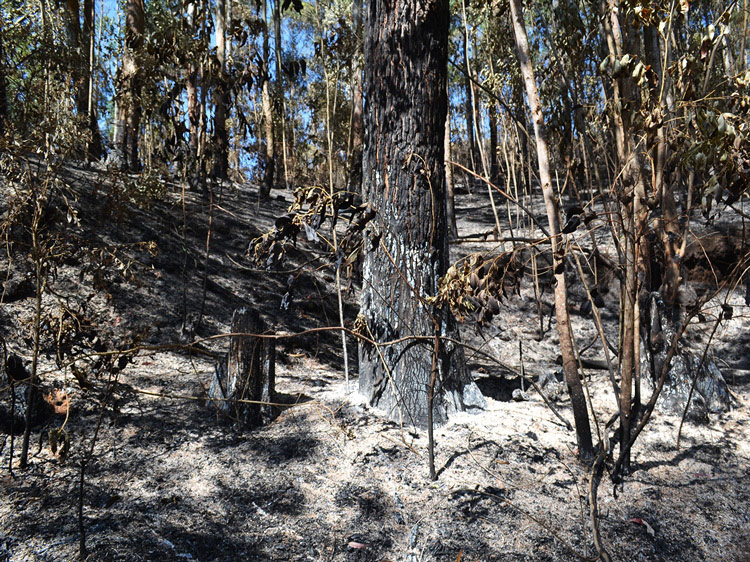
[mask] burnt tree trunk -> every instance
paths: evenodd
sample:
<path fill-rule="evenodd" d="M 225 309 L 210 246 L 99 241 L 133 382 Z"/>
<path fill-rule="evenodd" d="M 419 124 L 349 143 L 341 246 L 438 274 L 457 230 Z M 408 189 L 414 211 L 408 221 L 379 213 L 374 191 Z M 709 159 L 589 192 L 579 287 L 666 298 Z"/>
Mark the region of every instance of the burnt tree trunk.
<path fill-rule="evenodd" d="M 446 311 L 438 310 L 425 299 L 436 294 L 439 277 L 447 270 L 448 258 L 443 140 L 447 107 L 446 83 L 449 10 L 448 0 L 409 0 L 395 5 L 385 0 L 374 0 L 367 7 L 365 43 L 365 146 L 363 163 L 364 197 L 377 214 L 370 228 L 373 240 L 380 239 L 363 259 L 364 284 L 360 311 L 366 326 L 365 333 L 380 345 L 360 344 L 360 390 L 373 406 L 383 409 L 390 418 L 422 427 L 428 422 L 428 396 L 435 336 L 458 338 L 456 320 Z M 484 407 L 484 399 L 466 369 L 463 348 L 445 339 L 439 347 L 434 405 L 434 423 L 444 422 L 449 412 Z M 394 345 L 385 342 L 405 338 Z"/>
<path fill-rule="evenodd" d="M 97 160 L 105 154 L 101 135 L 98 124 L 96 105 L 96 35 L 95 31 L 96 15 L 96 4 L 94 0 L 84 0 L 84 20 L 83 30 L 84 44 L 87 49 L 86 107 L 87 123 L 91 136 L 88 143 L 87 156 L 89 160 Z"/>
<path fill-rule="evenodd" d="M 257 337 L 265 331 L 264 323 L 256 311 L 244 308 L 234 311 L 232 322 L 232 335 L 228 354 L 223 357 L 217 365 L 209 392 L 210 404 L 224 415 L 245 426 L 256 427 L 266 423 L 276 417 L 278 410 L 271 404 L 275 399 L 275 348 L 273 339 Z"/>
<path fill-rule="evenodd" d="M 214 87 L 214 147 L 213 176 L 217 179 L 226 179 L 228 171 L 228 138 L 226 124 L 229 101 L 226 67 L 226 0 L 217 0 L 215 7 L 215 34 L 218 69 Z"/>

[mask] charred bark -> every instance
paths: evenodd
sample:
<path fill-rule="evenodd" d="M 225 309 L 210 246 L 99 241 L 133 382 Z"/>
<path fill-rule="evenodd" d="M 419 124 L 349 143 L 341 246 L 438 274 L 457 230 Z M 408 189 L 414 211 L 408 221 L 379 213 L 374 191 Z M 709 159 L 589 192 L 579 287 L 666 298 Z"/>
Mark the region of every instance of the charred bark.
<path fill-rule="evenodd" d="M 258 337 L 266 331 L 264 324 L 257 311 L 242 308 L 234 312 L 232 320 L 232 334 L 229 351 L 217 364 L 209 394 L 210 405 L 224 415 L 245 426 L 256 427 L 274 419 L 278 414 L 278 410 L 273 404 L 275 397 L 275 348 L 273 339 Z"/>
<path fill-rule="evenodd" d="M 226 75 L 226 0 L 217 0 L 215 7 L 215 28 L 218 69 L 214 89 L 214 149 L 213 176 L 218 179 L 226 179 L 228 170 L 228 139 L 226 125 L 228 102 L 228 91 Z"/>
<path fill-rule="evenodd" d="M 459 336 L 455 320 L 447 311 L 434 308 L 426 299 L 436 294 L 439 277 L 446 271 L 449 260 L 446 232 L 444 153 L 443 146 L 447 105 L 446 85 L 449 8 L 447 0 L 410 0 L 394 5 L 384 0 L 375 0 L 367 7 L 365 44 L 365 147 L 363 163 L 364 198 L 377 214 L 369 233 L 377 242 L 364 258 L 364 282 L 361 310 L 367 333 L 378 345 L 360 344 L 360 390 L 373 406 L 383 409 L 391 418 L 422 427 L 428 422 L 428 399 L 435 335 L 451 338 Z M 437 360 L 434 406 L 434 423 L 444 422 L 451 411 L 482 408 L 486 402 L 466 370 L 463 347 L 444 339 Z"/>

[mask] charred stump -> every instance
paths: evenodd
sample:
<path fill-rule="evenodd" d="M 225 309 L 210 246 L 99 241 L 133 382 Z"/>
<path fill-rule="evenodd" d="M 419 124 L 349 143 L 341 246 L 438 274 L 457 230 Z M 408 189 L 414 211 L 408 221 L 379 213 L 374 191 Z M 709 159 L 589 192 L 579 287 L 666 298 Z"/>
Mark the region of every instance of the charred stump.
<path fill-rule="evenodd" d="M 680 415 L 684 410 L 690 396 L 690 403 L 686 416 L 693 421 L 706 421 L 710 415 L 728 411 L 731 406 L 731 396 L 724 378 L 718 366 L 710 356 L 692 350 L 680 342 L 668 368 L 668 374 L 656 404 L 659 409 Z M 649 317 L 641 337 L 641 371 L 652 375 L 643 377 L 647 387 L 654 392 L 676 330 L 676 322 L 674 318 L 674 310 L 667 306 L 657 291 L 649 296 L 648 309 Z"/>
<path fill-rule="evenodd" d="M 31 409 L 29 419 L 32 427 L 40 425 L 50 417 L 51 413 L 49 406 L 43 399 L 41 390 L 37 385 L 31 384 L 31 375 L 23 363 L 22 359 L 15 354 L 11 354 L 5 360 L 0 377 L 0 385 L 7 390 L 7 397 L 3 397 L 0 401 L 0 433 L 19 435 L 25 430 L 26 410 Z"/>
<path fill-rule="evenodd" d="M 240 308 L 233 313 L 229 351 L 217 363 L 209 393 L 209 405 L 225 416 L 244 426 L 257 427 L 269 422 L 278 415 L 278 408 L 272 405 L 275 400 L 275 348 L 273 339 L 260 337 L 266 330 L 265 325 L 257 311 Z"/>

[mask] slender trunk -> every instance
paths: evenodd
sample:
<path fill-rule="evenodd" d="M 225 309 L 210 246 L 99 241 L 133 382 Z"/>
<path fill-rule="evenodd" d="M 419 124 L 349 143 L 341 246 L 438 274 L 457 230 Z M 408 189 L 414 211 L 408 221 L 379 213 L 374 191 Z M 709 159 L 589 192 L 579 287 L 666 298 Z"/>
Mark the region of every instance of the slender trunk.
<path fill-rule="evenodd" d="M 208 89 L 205 78 L 207 73 L 206 66 L 203 62 L 200 66 L 199 75 L 201 79 L 200 96 L 198 138 L 198 157 L 197 161 L 199 182 L 203 185 L 205 181 L 207 170 L 207 151 L 206 149 L 207 143 L 208 121 L 207 108 Z"/>
<path fill-rule="evenodd" d="M 557 326 L 566 381 L 571 398 L 576 428 L 580 458 L 587 460 L 593 458 L 594 454 L 587 405 L 574 351 L 567 302 L 567 292 L 564 269 L 564 246 L 559 221 L 559 205 L 552 186 L 545 126 L 541 104 L 530 59 L 527 35 L 519 0 L 511 0 L 510 5 L 517 52 L 534 126 L 540 177 L 548 220 L 553 252 L 553 260 L 556 284 L 554 289 Z"/>
<path fill-rule="evenodd" d="M 519 141 L 521 154 L 521 162 L 525 164 L 522 168 L 522 186 L 525 194 L 531 194 L 531 179 L 530 181 L 531 167 L 529 145 L 528 124 L 524 107 L 523 90 L 523 85 L 514 79 L 512 86 L 513 106 L 515 113 L 514 126 L 516 130 Z"/>
<path fill-rule="evenodd" d="M 474 132 L 475 128 L 474 123 L 473 96 L 473 90 L 471 80 L 472 73 L 470 65 L 468 29 L 464 18 L 464 33 L 463 40 L 464 62 L 464 79 L 465 97 L 464 108 L 467 133 L 467 141 L 468 161 L 472 170 L 477 171 L 479 164 L 476 153 L 476 142 Z"/>
<path fill-rule="evenodd" d="M 499 185 L 500 177 L 500 171 L 498 157 L 497 126 L 498 128 L 496 110 L 497 104 L 493 101 L 491 101 L 488 107 L 488 115 L 490 140 L 490 144 L 489 148 L 490 152 L 489 156 L 490 164 L 490 181 L 495 185 Z"/>
<path fill-rule="evenodd" d="M 83 53 L 88 50 L 88 36 L 85 29 L 82 36 L 80 21 L 80 7 L 79 0 L 65 0 L 65 23 L 67 38 L 67 44 L 70 55 L 68 60 L 70 61 L 76 109 L 79 116 L 85 116 L 87 111 L 87 83 L 83 69 L 86 58 Z"/>
<path fill-rule="evenodd" d="M 266 25 L 263 30 L 263 59 L 261 72 L 262 78 L 261 94 L 262 98 L 262 106 L 265 124 L 265 137 L 264 172 L 260 193 L 260 197 L 268 197 L 273 186 L 276 158 L 276 149 L 274 141 L 274 123 L 271 94 L 270 93 L 270 79 L 268 67 L 269 57 L 269 51 L 267 7 L 267 1 L 263 0 L 261 7 Z"/>
<path fill-rule="evenodd" d="M 446 185 L 446 206 L 448 233 L 450 239 L 458 239 L 458 234 L 455 213 L 455 198 L 454 185 L 453 168 L 451 163 L 451 138 L 450 111 L 448 110 L 446 114 L 445 126 L 444 153 Z"/>
<path fill-rule="evenodd" d="M 197 165 L 199 149 L 199 138 L 200 114 L 198 94 L 198 66 L 193 57 L 191 57 L 188 63 L 186 79 L 186 88 L 188 109 L 187 110 L 189 138 L 188 143 L 189 156 L 185 169 L 185 173 L 192 183 L 196 178 L 198 170 Z M 193 37 L 198 25 L 196 18 L 197 5 L 193 2 L 187 4 L 188 21 L 191 37 Z"/>
<path fill-rule="evenodd" d="M 6 87 L 6 75 L 4 63 L 5 62 L 4 47 L 4 15 L 0 13 L 0 136 L 5 135 L 6 126 L 6 122 L 8 118 L 8 109 Z"/>
<path fill-rule="evenodd" d="M 745 0 L 744 3 L 743 13 L 742 36 L 740 47 L 740 70 L 747 70 L 747 62 L 748 58 L 746 54 L 746 49 L 748 30 L 748 20 L 750 16 L 750 0 Z"/>
<path fill-rule="evenodd" d="M 227 108 L 226 59 L 226 4 L 227 0 L 217 0 L 215 6 L 215 31 L 218 72 L 215 80 L 214 91 L 214 143 L 213 176 L 218 179 L 226 179 L 228 164 L 228 142 L 226 126 Z"/>
<path fill-rule="evenodd" d="M 194 166 L 198 155 L 199 135 L 199 109 L 197 84 L 198 76 L 197 65 L 191 61 L 189 65 L 186 84 L 188 107 L 189 131 L 189 166 Z M 187 172 L 190 174 L 195 170 L 191 170 Z"/>
<path fill-rule="evenodd" d="M 348 190 L 355 193 L 361 193 L 362 175 L 362 164 L 364 133 L 363 128 L 362 67 L 361 61 L 362 53 L 362 0 L 353 0 L 352 9 L 352 20 L 353 30 L 356 38 L 355 42 L 356 46 L 351 65 L 352 79 L 352 118 L 350 140 L 350 159 L 348 185 Z"/>
<path fill-rule="evenodd" d="M 647 229 L 646 189 L 641 159 L 631 127 L 631 117 L 621 109 L 626 106 L 637 106 L 637 94 L 629 77 L 623 79 L 612 79 L 611 92 L 614 110 L 612 114 L 618 161 L 620 184 L 617 190 L 619 211 L 622 223 L 621 262 L 624 272 L 624 284 L 621 294 L 621 310 L 622 316 L 620 362 L 621 373 L 620 414 L 620 426 L 621 466 L 624 473 L 629 471 L 629 451 L 625 448 L 630 441 L 633 418 L 633 399 L 634 381 L 638 380 L 638 368 L 636 360 L 639 356 L 640 337 L 636 327 L 640 325 L 638 299 L 641 286 L 638 279 L 646 276 L 641 249 L 642 241 Z M 615 56 L 635 52 L 635 41 L 629 23 L 622 26 L 615 1 L 609 0 L 604 8 L 603 26 L 610 55 Z"/>
<path fill-rule="evenodd" d="M 143 35 L 145 23 L 145 10 L 143 0 L 128 0 L 126 6 L 125 45 L 118 83 L 118 95 L 120 108 L 119 125 L 119 136 L 117 143 L 122 159 L 121 166 L 132 171 L 137 171 L 140 167 L 138 152 L 138 146 L 140 130 L 141 102 L 140 98 L 141 92 L 140 60 L 139 53 L 143 45 Z"/>
<path fill-rule="evenodd" d="M 289 184 L 289 174 L 287 162 L 287 148 L 285 118 L 285 106 L 283 76 L 281 63 L 282 53 L 281 13 L 280 4 L 281 0 L 274 0 L 273 16 L 274 36 L 275 71 L 276 75 L 275 80 L 275 97 L 278 120 L 278 125 L 281 135 L 281 157 L 283 166 L 284 178 L 284 186 L 288 188 Z"/>
<path fill-rule="evenodd" d="M 95 31 L 96 15 L 96 5 L 95 0 L 84 0 L 84 36 L 88 42 L 88 60 L 87 91 L 86 95 L 87 107 L 88 127 L 91 134 L 87 151 L 89 160 L 98 160 L 104 153 L 103 145 L 98 123 L 96 105 L 96 35 Z"/>

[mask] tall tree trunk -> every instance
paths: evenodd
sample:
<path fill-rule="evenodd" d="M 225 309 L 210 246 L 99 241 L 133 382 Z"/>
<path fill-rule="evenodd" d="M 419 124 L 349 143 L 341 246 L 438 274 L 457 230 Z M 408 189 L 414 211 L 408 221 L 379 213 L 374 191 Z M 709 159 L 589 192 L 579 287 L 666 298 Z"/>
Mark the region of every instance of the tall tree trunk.
<path fill-rule="evenodd" d="M 622 333 L 620 359 L 621 377 L 620 410 L 620 437 L 621 455 L 630 440 L 633 414 L 633 383 L 639 355 L 640 338 L 636 328 L 639 324 L 638 309 L 638 295 L 640 288 L 638 281 L 638 270 L 642 265 L 640 246 L 647 227 L 646 193 L 644 176 L 640 156 L 636 148 L 637 143 L 632 132 L 630 114 L 624 111 L 624 107 L 638 107 L 636 96 L 630 77 L 612 80 L 613 121 L 621 186 L 618 190 L 618 203 L 624 231 L 622 235 L 624 282 L 621 297 Z M 604 8 L 603 26 L 610 55 L 620 57 L 626 53 L 634 54 L 635 48 L 629 24 L 621 25 L 616 1 L 609 0 Z M 629 472 L 629 452 L 620 464 L 624 472 Z"/>
<path fill-rule="evenodd" d="M 425 300 L 436 294 L 439 277 L 446 271 L 449 259 L 446 232 L 444 159 L 443 146 L 447 105 L 446 82 L 449 15 L 449 0 L 408 0 L 394 5 L 387 0 L 373 0 L 367 7 L 365 43 L 365 136 L 363 168 L 364 198 L 377 214 L 370 227 L 380 243 L 364 257 L 361 312 L 366 334 L 380 345 L 360 344 L 360 390 L 373 406 L 383 409 L 392 419 L 423 426 L 429 421 L 428 395 L 435 336 L 457 338 L 456 320 L 445 310 L 437 309 Z M 443 422 L 451 411 L 484 407 L 484 400 L 466 369 L 463 348 L 443 340 L 435 360 L 437 380 L 433 411 L 435 424 Z M 403 343 L 386 343 L 404 337 Z"/>
<path fill-rule="evenodd" d="M 592 459 L 594 454 L 587 405 L 577 365 L 570 326 L 564 265 L 564 254 L 565 248 L 559 222 L 559 205 L 552 186 L 546 132 L 541 103 L 538 92 L 529 54 L 528 40 L 519 0 L 510 0 L 511 13 L 517 53 L 534 126 L 540 177 L 551 237 L 555 282 L 555 307 L 560 347 L 566 381 L 571 399 L 576 428 L 579 454 L 583 459 Z"/>
<path fill-rule="evenodd" d="M 104 150 L 101 135 L 98 124 L 96 105 L 96 53 L 95 49 L 96 41 L 96 7 L 95 0 L 84 0 L 84 23 L 83 30 L 84 44 L 88 47 L 87 66 L 88 70 L 86 84 L 86 112 L 90 134 L 90 138 L 87 151 L 87 155 L 90 160 L 97 160 L 104 154 Z"/>
<path fill-rule="evenodd" d="M 5 58 L 4 49 L 4 21 L 3 17 L 0 17 L 0 136 L 4 136 L 6 129 L 6 123 L 8 119 L 8 110 L 6 84 Z"/>
<path fill-rule="evenodd" d="M 490 163 L 490 180 L 494 185 L 498 185 L 500 180 L 500 170 L 498 158 L 497 127 L 498 129 L 497 116 L 497 105 L 494 100 L 490 100 L 488 106 L 488 114 L 490 141 L 489 149 L 490 151 L 489 157 Z"/>
<path fill-rule="evenodd" d="M 263 31 L 263 57 L 261 73 L 262 84 L 261 89 L 262 104 L 265 126 L 264 174 L 260 188 L 260 197 L 268 197 L 273 186 L 276 160 L 276 146 L 274 140 L 274 120 L 271 95 L 270 90 L 270 80 L 268 64 L 269 62 L 269 50 L 267 4 L 266 0 L 263 0 L 261 7 L 265 24 Z"/>
<path fill-rule="evenodd" d="M 121 159 L 120 165 L 124 169 L 137 172 L 140 168 L 138 148 L 140 129 L 141 105 L 141 81 L 139 61 L 139 53 L 143 45 L 143 37 L 145 22 L 145 10 L 143 0 L 127 0 L 125 19 L 125 47 L 122 58 L 122 64 L 118 81 L 119 117 L 119 137 L 117 141 L 117 147 L 120 153 Z"/>
<path fill-rule="evenodd" d="M 187 111 L 189 138 L 188 143 L 189 157 L 187 163 L 185 172 L 191 183 L 196 182 L 198 173 L 197 165 L 200 139 L 199 129 L 200 123 L 200 111 L 198 93 L 198 65 L 194 59 L 196 57 L 190 57 L 188 64 L 186 79 L 186 88 L 188 108 Z M 186 4 L 188 16 L 188 24 L 192 38 L 198 29 L 198 23 L 196 19 L 197 6 L 195 2 L 190 2 Z"/>
<path fill-rule="evenodd" d="M 283 166 L 284 182 L 285 187 L 288 187 L 287 147 L 286 134 L 284 89 L 282 67 L 282 53 L 281 12 L 281 0 L 274 0 L 273 15 L 274 37 L 275 79 L 274 83 L 275 87 L 274 93 L 278 127 L 281 134 L 281 158 Z"/>
<path fill-rule="evenodd" d="M 347 190 L 360 194 L 362 182 L 362 167 L 363 145 L 364 140 L 363 121 L 362 74 L 362 6 L 363 0 L 353 0 L 352 9 L 352 24 L 355 37 L 355 51 L 352 58 L 351 69 L 353 82 L 352 87 L 352 118 L 350 138 L 350 158 L 348 183 Z"/>
<path fill-rule="evenodd" d="M 461 3 L 464 10 L 464 18 L 463 22 L 464 26 L 463 35 L 464 75 L 465 100 L 464 105 L 465 119 L 467 131 L 467 148 L 470 167 L 473 171 L 477 171 L 480 165 L 477 152 L 475 134 L 473 95 L 473 86 L 471 80 L 473 75 L 470 64 L 468 28 L 465 13 L 465 4 Z"/>
<path fill-rule="evenodd" d="M 226 179 L 228 168 L 228 142 L 226 126 L 228 92 L 226 74 L 226 2 L 232 0 L 217 0 L 215 6 L 215 32 L 218 69 L 214 87 L 214 135 L 213 176 L 218 179 Z"/>
<path fill-rule="evenodd" d="M 531 194 L 531 165 L 525 165 L 531 163 L 529 146 L 530 142 L 528 131 L 528 124 L 524 107 L 523 90 L 523 85 L 516 80 L 512 81 L 512 93 L 513 107 L 516 113 L 514 121 L 514 125 L 516 129 L 519 141 L 521 153 L 521 161 L 524 165 L 522 170 L 522 180 L 524 193 Z"/>
<path fill-rule="evenodd" d="M 197 84 L 198 78 L 198 72 L 197 65 L 191 60 L 188 68 L 188 72 L 186 80 L 186 86 L 188 106 L 189 132 L 189 167 L 194 167 L 197 160 L 199 140 L 199 105 Z M 196 169 L 188 169 L 188 175 L 193 176 Z"/>
<path fill-rule="evenodd" d="M 80 5 L 79 0 L 65 0 L 65 26 L 67 37 L 67 43 L 73 83 L 75 104 L 78 115 L 87 116 L 87 83 L 83 69 L 86 58 L 84 54 L 88 49 L 88 37 L 81 34 L 80 11 Z"/>

